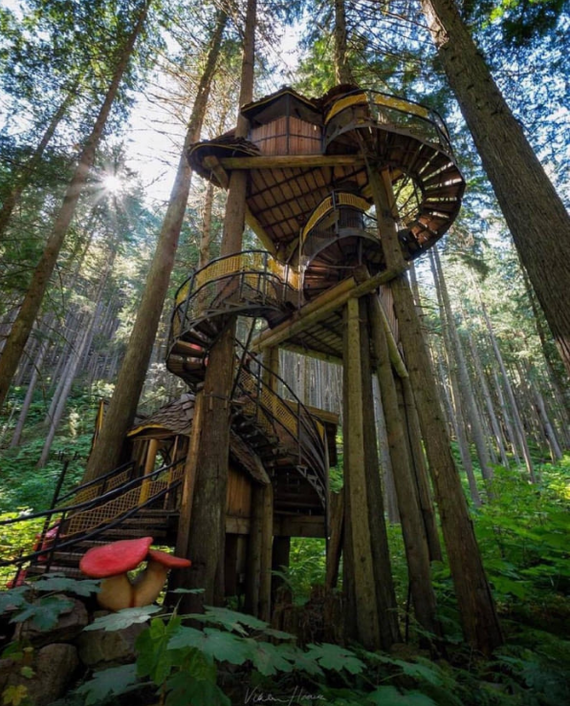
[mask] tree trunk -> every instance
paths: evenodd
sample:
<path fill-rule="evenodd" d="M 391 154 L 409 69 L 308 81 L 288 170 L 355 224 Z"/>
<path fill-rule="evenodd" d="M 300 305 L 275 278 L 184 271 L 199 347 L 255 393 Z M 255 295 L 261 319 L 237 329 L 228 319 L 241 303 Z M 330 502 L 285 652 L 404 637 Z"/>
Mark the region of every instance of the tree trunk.
<path fill-rule="evenodd" d="M 487 413 L 496 442 L 502 464 L 507 469 L 509 465 L 502 433 L 497 417 L 487 381 L 482 366 L 478 350 L 470 333 L 468 333 L 468 340 L 472 359 L 476 372 L 478 385 L 482 393 L 483 399 Z"/>
<path fill-rule="evenodd" d="M 445 313 L 445 318 L 457 365 L 457 369 L 464 409 L 466 413 L 466 419 L 470 427 L 478 458 L 483 478 L 487 483 L 492 480 L 493 473 L 490 467 L 484 432 L 479 414 L 475 401 L 475 397 L 468 371 L 465 356 L 451 306 L 449 294 L 444 276 L 438 251 L 437 246 L 429 250 L 435 270 L 434 277 L 437 272 L 436 285 L 441 295 L 441 300 Z M 486 488 L 490 493 L 490 487 Z"/>
<path fill-rule="evenodd" d="M 196 454 L 197 474 L 188 537 L 189 557 L 194 562 L 188 573 L 188 585 L 192 588 L 202 588 L 205 592 L 199 596 L 191 596 L 186 603 L 195 611 L 206 605 L 223 601 L 224 575 L 225 518 L 230 429 L 230 395 L 232 390 L 235 352 L 235 317 L 228 319 L 225 329 L 211 348 L 203 389 L 197 396 L 203 398 L 204 411 Z M 221 256 L 240 251 L 245 221 L 245 206 L 247 174 L 244 170 L 234 170 L 230 176 L 221 249 Z M 254 43 L 256 23 L 256 0 L 248 0 L 243 49 L 243 55 L 239 104 L 244 105 L 252 100 L 254 75 Z M 235 137 L 246 137 L 248 132 L 248 121 L 239 113 Z"/>
<path fill-rule="evenodd" d="M 564 305 L 570 280 L 570 217 L 527 140 L 521 125 L 514 117 L 495 83 L 482 54 L 478 49 L 461 17 L 453 0 L 421 0 L 421 5 L 438 52 L 438 56 L 457 99 L 512 235 L 514 242 L 543 310 L 568 372 L 570 373 L 570 308 Z"/>
<path fill-rule="evenodd" d="M 133 421 L 146 374 L 170 279 L 187 202 L 191 179 L 191 172 L 187 157 L 187 151 L 190 145 L 198 139 L 204 118 L 212 80 L 215 72 L 227 17 L 224 12 L 219 11 L 215 30 L 211 40 L 206 65 L 199 84 L 166 214 L 162 226 L 133 329 L 120 370 L 114 393 L 107 411 L 99 439 L 89 459 L 84 477 L 84 483 L 105 474 L 119 464 L 124 438 Z"/>
<path fill-rule="evenodd" d="M 27 163 L 23 168 L 22 172 L 16 177 L 14 186 L 4 200 L 0 212 L 0 242 L 7 227 L 14 209 L 18 204 L 24 190 L 29 183 L 33 174 L 40 162 L 47 146 L 51 140 L 59 124 L 73 101 L 77 96 L 78 81 L 70 90 L 52 117 L 42 137 L 33 154 Z"/>
<path fill-rule="evenodd" d="M 524 458 L 531 482 L 535 484 L 536 480 L 534 470 L 534 466 L 531 457 L 517 403 L 507 372 L 502 355 L 499 348 L 485 305 L 481 299 L 481 309 L 487 328 L 496 359 L 499 366 L 509 401 L 514 425 L 514 431 Z"/>
<path fill-rule="evenodd" d="M 104 101 L 92 131 L 83 148 L 76 169 L 68 187 L 61 207 L 41 258 L 36 268 L 19 312 L 6 343 L 0 359 L 0 410 L 4 402 L 23 351 L 39 311 L 66 235 L 70 226 L 80 196 L 86 184 L 105 125 L 133 51 L 135 43 L 143 27 L 150 1 L 146 0 L 139 13 L 135 27 L 127 38 Z"/>
<path fill-rule="evenodd" d="M 424 524 L 420 511 L 417 490 L 411 469 L 411 461 L 406 443 L 404 429 L 399 411 L 397 391 L 395 386 L 379 301 L 376 295 L 372 293 L 367 300 L 369 317 L 371 324 L 373 346 L 377 362 L 376 372 L 380 388 L 390 452 L 393 479 L 397 494 L 399 513 L 404 541 L 411 593 L 417 620 L 428 632 L 441 636 L 441 628 L 436 617 L 436 600 L 431 581 L 429 553 Z"/>
<path fill-rule="evenodd" d="M 503 639 L 490 588 L 488 584 L 460 480 L 451 452 L 445 423 L 439 402 L 433 373 L 411 291 L 404 275 L 399 275 L 391 283 L 401 339 L 411 383 L 415 396 L 438 507 L 462 624 L 466 640 L 481 651 L 488 654 L 502 643 Z M 401 267 L 403 258 L 398 240 L 396 223 L 393 213 L 394 204 L 390 197 L 388 175 L 379 175 L 371 169 L 369 177 L 378 217 L 378 226 L 387 268 Z"/>
<path fill-rule="evenodd" d="M 353 84 L 355 83 L 350 66 L 348 62 L 347 49 L 347 28 L 346 19 L 345 0 L 334 0 L 335 23 L 334 28 L 334 56 L 335 78 L 336 82 L 340 84 Z"/>

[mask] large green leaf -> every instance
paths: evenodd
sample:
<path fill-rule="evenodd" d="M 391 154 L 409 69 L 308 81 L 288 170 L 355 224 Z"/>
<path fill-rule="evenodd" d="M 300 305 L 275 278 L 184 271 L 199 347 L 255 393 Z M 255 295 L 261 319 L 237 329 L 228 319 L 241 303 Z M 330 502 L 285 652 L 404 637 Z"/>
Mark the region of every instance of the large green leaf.
<path fill-rule="evenodd" d="M 161 685 L 169 676 L 177 661 L 175 651 L 168 649 L 168 643 L 171 637 L 181 625 L 181 619 L 173 616 L 166 624 L 160 617 L 152 619 L 149 628 L 143 631 L 138 637 L 135 645 L 137 652 L 137 672 L 140 677 L 149 676 L 157 686 Z"/>
<path fill-rule="evenodd" d="M 189 627 L 181 627 L 168 643 L 169 649 L 179 649 L 189 647 L 193 647 L 205 654 L 221 662 L 226 661 L 232 664 L 240 665 L 251 658 L 250 647 L 244 639 L 230 633 L 223 632 L 213 628 L 206 628 L 202 631 Z"/>
<path fill-rule="evenodd" d="M 307 658 L 316 660 L 323 668 L 338 671 L 346 670 L 353 674 L 359 674 L 365 669 L 365 665 L 353 652 L 332 644 L 324 643 L 320 645 L 310 644 L 308 647 Z"/>
<path fill-rule="evenodd" d="M 33 583 L 34 589 L 38 591 L 46 591 L 69 592 L 73 593 L 77 595 L 86 597 L 93 593 L 100 592 L 100 581 L 88 579 L 82 580 L 78 580 L 70 578 L 55 576 L 47 576 Z"/>
<path fill-rule="evenodd" d="M 231 701 L 214 682 L 198 680 L 187 672 L 182 671 L 177 673 L 169 679 L 166 685 L 168 692 L 166 700 L 166 706 L 215 706 L 231 706 Z"/>
<path fill-rule="evenodd" d="M 255 617 L 225 608 L 219 607 L 205 606 L 205 614 L 193 614 L 189 617 L 202 622 L 211 623 L 219 625 L 230 631 L 243 635 L 249 634 L 246 628 L 257 630 L 264 630 L 268 627 L 267 623 Z"/>
<path fill-rule="evenodd" d="M 84 628 L 84 630 L 99 630 L 114 631 L 124 629 L 134 624 L 147 622 L 152 614 L 160 612 L 161 606 L 151 605 L 142 607 L 129 608 L 97 618 L 91 624 Z"/>
<path fill-rule="evenodd" d="M 31 620 L 32 626 L 41 631 L 48 631 L 56 625 L 61 614 L 72 609 L 74 605 L 73 601 L 57 596 L 52 596 L 38 600 L 32 604 L 28 604 L 22 611 L 12 618 L 12 622 L 23 622 L 27 620 Z"/>
<path fill-rule="evenodd" d="M 265 676 L 271 676 L 281 672 L 291 672 L 295 667 L 295 659 L 294 652 L 287 644 L 277 645 L 262 641 L 258 641 L 250 638 L 246 641 L 249 647 L 250 658 L 254 666 L 259 672 Z"/>
<path fill-rule="evenodd" d="M 91 680 L 79 687 L 76 691 L 80 694 L 85 696 L 85 706 L 98 703 L 110 696 L 115 696 L 130 691 L 137 682 L 136 665 L 132 664 L 128 664 L 96 672 Z"/>

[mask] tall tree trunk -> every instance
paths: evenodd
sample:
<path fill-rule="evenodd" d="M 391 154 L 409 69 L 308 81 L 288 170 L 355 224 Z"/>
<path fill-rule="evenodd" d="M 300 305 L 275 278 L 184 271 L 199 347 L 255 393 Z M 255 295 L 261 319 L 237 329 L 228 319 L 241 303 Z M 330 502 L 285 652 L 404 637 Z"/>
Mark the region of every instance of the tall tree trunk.
<path fill-rule="evenodd" d="M 367 301 L 369 318 L 371 323 L 373 348 L 378 362 L 376 372 L 380 388 L 390 449 L 391 464 L 398 501 L 398 505 L 405 547 L 411 593 L 415 612 L 419 623 L 428 631 L 435 634 L 441 634 L 441 628 L 436 617 L 436 599 L 431 582 L 429 553 L 425 529 L 420 509 L 417 489 L 411 468 L 412 464 L 408 454 L 403 423 L 399 411 L 397 390 L 395 386 L 379 301 L 375 295 L 370 295 Z"/>
<path fill-rule="evenodd" d="M 230 415 L 230 396 L 233 382 L 236 322 L 233 316 L 227 321 L 225 329 L 211 348 L 202 391 L 197 396 L 204 411 L 199 429 L 195 424 L 192 441 L 196 449 L 195 466 L 198 470 L 195 478 L 193 504 L 184 510 L 184 526 L 189 528 L 188 537 L 179 538 L 180 548 L 185 545 L 193 564 L 186 574 L 189 587 L 205 589 L 203 594 L 189 596 L 183 603 L 184 610 L 198 611 L 205 605 L 223 601 L 224 584 L 225 513 L 229 449 Z M 230 177 L 220 255 L 240 252 L 245 221 L 247 174 L 244 170 L 234 170 Z M 256 16 L 256 0 L 248 0 L 245 24 L 239 105 L 251 102 L 253 95 Z M 246 137 L 248 133 L 248 122 L 239 112 L 235 136 Z"/>
<path fill-rule="evenodd" d="M 354 79 L 352 73 L 348 60 L 347 51 L 347 28 L 346 19 L 345 0 L 334 0 L 335 21 L 334 30 L 334 56 L 335 78 L 336 82 L 341 84 L 354 83 Z"/>
<path fill-rule="evenodd" d="M 496 359 L 499 366 L 510 406 L 513 420 L 514 431 L 524 458 L 531 482 L 535 484 L 536 480 L 534 470 L 534 466 L 531 458 L 530 453 L 518 407 L 502 355 L 499 348 L 485 305 L 481 299 L 481 309 L 491 342 Z"/>
<path fill-rule="evenodd" d="M 10 192 L 4 200 L 0 212 L 0 242 L 7 227 L 14 209 L 18 204 L 25 188 L 29 184 L 34 171 L 36 170 L 41 160 L 47 146 L 51 140 L 59 124 L 65 115 L 72 102 L 77 96 L 78 81 L 69 91 L 60 105 L 52 117 L 43 135 L 32 156 L 24 166 L 20 174 L 16 177 L 14 185 Z"/>
<path fill-rule="evenodd" d="M 502 643 L 503 639 L 490 588 L 488 584 L 464 494 L 451 452 L 446 428 L 439 402 L 433 373 L 411 291 L 405 275 L 399 275 L 391 283 L 401 339 L 410 378 L 414 391 L 439 512 L 462 624 L 466 640 L 484 653 L 489 653 Z M 389 175 L 380 175 L 371 169 L 369 177 L 378 217 L 378 226 L 387 268 L 399 268 L 403 266 L 403 258 L 397 233 L 393 199 L 390 193 Z"/>
<path fill-rule="evenodd" d="M 191 179 L 191 171 L 187 157 L 187 151 L 190 145 L 198 139 L 203 122 L 212 81 L 215 72 L 227 18 L 224 12 L 219 10 L 215 29 L 211 39 L 205 68 L 200 80 L 166 214 L 163 222 L 140 305 L 112 397 L 99 438 L 90 456 L 83 480 L 88 481 L 105 474 L 119 464 L 124 438 L 133 421 L 146 374 L 170 279 L 187 202 Z"/>
<path fill-rule="evenodd" d="M 476 373 L 478 385 L 482 393 L 484 403 L 499 453 L 501 462 L 505 468 L 508 468 L 509 463 L 507 458 L 503 436 L 497 417 L 489 389 L 486 377 L 483 370 L 478 350 L 470 333 L 468 333 L 468 339 L 471 356 Z"/>
<path fill-rule="evenodd" d="M 463 347 L 460 340 L 451 305 L 449 294 L 438 251 L 437 246 L 429 250 L 437 277 L 436 284 L 439 288 L 450 338 L 455 356 L 464 409 L 466 413 L 466 419 L 470 427 L 482 474 L 486 482 L 491 481 L 493 474 L 489 464 L 489 459 L 482 424 L 476 404 L 475 397 L 468 371 Z"/>
<path fill-rule="evenodd" d="M 0 410 L 4 402 L 23 351 L 39 311 L 59 254 L 73 217 L 80 196 L 86 184 L 105 125 L 133 51 L 135 43 L 142 30 L 149 6 L 150 0 L 145 0 L 134 28 L 128 37 L 123 48 L 104 101 L 94 125 L 93 129 L 84 146 L 79 158 L 78 164 L 68 187 L 61 207 L 41 258 L 35 270 L 23 302 L 6 343 L 0 359 Z"/>
<path fill-rule="evenodd" d="M 570 374 L 570 308 L 564 305 L 570 280 L 570 217 L 527 140 L 521 125 L 514 117 L 493 79 L 482 53 L 475 44 L 457 9 L 454 0 L 420 0 L 438 55 L 451 87 L 455 94 L 512 235 L 514 242 L 543 310 L 567 370 Z"/>
<path fill-rule="evenodd" d="M 36 385 L 39 378 L 40 370 L 50 341 L 47 337 L 41 342 L 39 350 L 34 360 L 34 365 L 32 375 L 29 382 L 25 397 L 10 443 L 10 448 L 17 447 L 20 443 L 21 438 L 25 423 L 31 404 Z"/>

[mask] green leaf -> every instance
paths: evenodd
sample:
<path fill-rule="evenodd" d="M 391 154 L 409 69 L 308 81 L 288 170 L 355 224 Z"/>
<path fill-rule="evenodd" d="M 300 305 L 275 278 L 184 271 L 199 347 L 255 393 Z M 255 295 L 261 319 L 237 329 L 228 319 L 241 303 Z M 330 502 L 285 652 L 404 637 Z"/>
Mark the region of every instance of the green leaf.
<path fill-rule="evenodd" d="M 206 606 L 204 614 L 193 614 L 188 617 L 207 623 L 213 623 L 221 626 L 230 631 L 239 633 L 241 635 L 247 635 L 248 633 L 244 626 L 256 630 L 264 630 L 268 627 L 267 623 L 252 616 L 243 614 L 226 608 Z"/>
<path fill-rule="evenodd" d="M 202 631 L 187 627 L 181 627 L 169 642 L 169 649 L 178 649 L 188 647 L 194 647 L 204 654 L 209 656 L 221 662 L 226 661 L 232 664 L 241 665 L 250 658 L 250 647 L 244 639 L 229 633 L 222 632 L 213 628 L 206 628 Z"/>
<path fill-rule="evenodd" d="M 78 688 L 75 692 L 85 696 L 85 706 L 89 706 L 99 702 L 110 696 L 122 694 L 132 689 L 137 680 L 136 667 L 135 663 L 107 669 L 95 673 L 92 679 Z"/>
<path fill-rule="evenodd" d="M 176 663 L 176 656 L 173 650 L 168 650 L 168 642 L 181 625 L 181 619 L 173 616 L 166 624 L 159 618 L 152 619 L 149 628 L 143 631 L 138 637 L 135 644 L 137 652 L 137 672 L 140 677 L 149 676 L 158 687 L 167 679 Z"/>
<path fill-rule="evenodd" d="M 63 577 L 49 576 L 36 581 L 33 585 L 35 590 L 43 591 L 71 592 L 77 595 L 86 597 L 93 593 L 100 592 L 100 581 L 87 579 L 83 580 L 79 580 Z"/>
<path fill-rule="evenodd" d="M 192 675 L 187 672 L 181 671 L 170 678 L 166 684 L 166 688 L 168 692 L 166 700 L 166 706 L 199 706 L 231 706 L 231 701 L 214 682 L 197 680 Z"/>
<path fill-rule="evenodd" d="M 34 676 L 35 673 L 33 669 L 29 666 L 22 666 L 20 670 L 20 674 L 24 677 L 30 679 Z"/>
<path fill-rule="evenodd" d="M 407 691 L 403 694 L 393 686 L 381 686 L 367 696 L 367 702 L 376 706 L 438 706 L 430 697 L 418 691 Z"/>
<path fill-rule="evenodd" d="M 271 676 L 281 672 L 291 672 L 294 668 L 295 659 L 292 651 L 288 645 L 276 645 L 266 642 L 257 641 L 251 638 L 246 639 L 250 649 L 250 658 L 255 668 L 264 676 Z"/>
<path fill-rule="evenodd" d="M 307 658 L 316 660 L 323 668 L 340 672 L 344 669 L 348 671 L 352 674 L 359 674 L 365 669 L 365 665 L 353 652 L 332 644 L 326 643 L 319 645 L 312 644 L 308 645 Z"/>
<path fill-rule="evenodd" d="M 23 586 L 18 588 L 10 589 L 1 593 L 0 594 L 0 615 L 15 608 L 19 608 L 26 604 L 25 595 L 29 589 L 27 587 Z"/>
<path fill-rule="evenodd" d="M 205 592 L 205 589 L 201 588 L 191 589 L 181 588 L 177 588 L 173 590 L 172 589 L 171 593 L 178 594 L 201 594 Z"/>
<path fill-rule="evenodd" d="M 11 622 L 23 622 L 27 620 L 31 620 L 32 626 L 41 631 L 48 631 L 56 625 L 61 614 L 72 609 L 74 605 L 73 601 L 62 598 L 58 596 L 52 596 L 40 599 L 32 604 L 28 604 L 26 608 L 17 615 L 12 618 Z"/>
<path fill-rule="evenodd" d="M 296 637 L 292 634 L 271 628 L 265 628 L 263 631 L 264 635 L 278 639 L 285 640 L 296 640 Z"/>
<path fill-rule="evenodd" d="M 161 610 L 161 606 L 151 605 L 142 607 L 129 608 L 97 618 L 91 624 L 84 628 L 85 631 L 98 630 L 114 631 L 124 629 L 133 624 L 144 623 L 149 619 L 151 615 Z"/>

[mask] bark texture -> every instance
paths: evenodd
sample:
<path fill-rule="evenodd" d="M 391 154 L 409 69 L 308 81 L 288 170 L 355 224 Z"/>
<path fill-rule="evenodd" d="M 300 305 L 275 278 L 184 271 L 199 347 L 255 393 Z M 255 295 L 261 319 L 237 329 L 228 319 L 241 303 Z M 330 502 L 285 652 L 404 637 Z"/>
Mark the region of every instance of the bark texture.
<path fill-rule="evenodd" d="M 0 410 L 4 402 L 11 382 L 39 311 L 58 257 L 94 160 L 96 151 L 121 82 L 130 60 L 137 39 L 142 30 L 151 0 L 146 0 L 140 12 L 135 26 L 126 41 L 116 67 L 108 90 L 91 133 L 86 142 L 80 155 L 76 169 L 68 187 L 61 207 L 41 258 L 36 268 L 20 309 L 4 347 L 0 361 Z"/>
<path fill-rule="evenodd" d="M 169 284 L 187 203 L 191 180 L 191 171 L 186 154 L 190 144 L 198 139 L 204 118 L 212 80 L 216 69 L 223 34 L 227 20 L 225 13 L 219 12 L 216 26 L 211 41 L 206 65 L 199 84 L 166 214 L 161 229 L 142 298 L 111 402 L 107 411 L 99 439 L 89 459 L 84 478 L 85 482 L 104 474 L 119 465 L 124 436 L 133 422 L 144 381 Z"/>
<path fill-rule="evenodd" d="M 421 0 L 421 5 L 440 59 L 450 85 L 456 96 L 512 235 L 514 242 L 543 310 L 567 370 L 570 374 L 570 308 L 564 305 L 570 280 L 570 217 L 529 143 L 520 124 L 514 117 L 492 76 L 481 52 L 474 42 L 458 11 L 454 0 Z"/>

